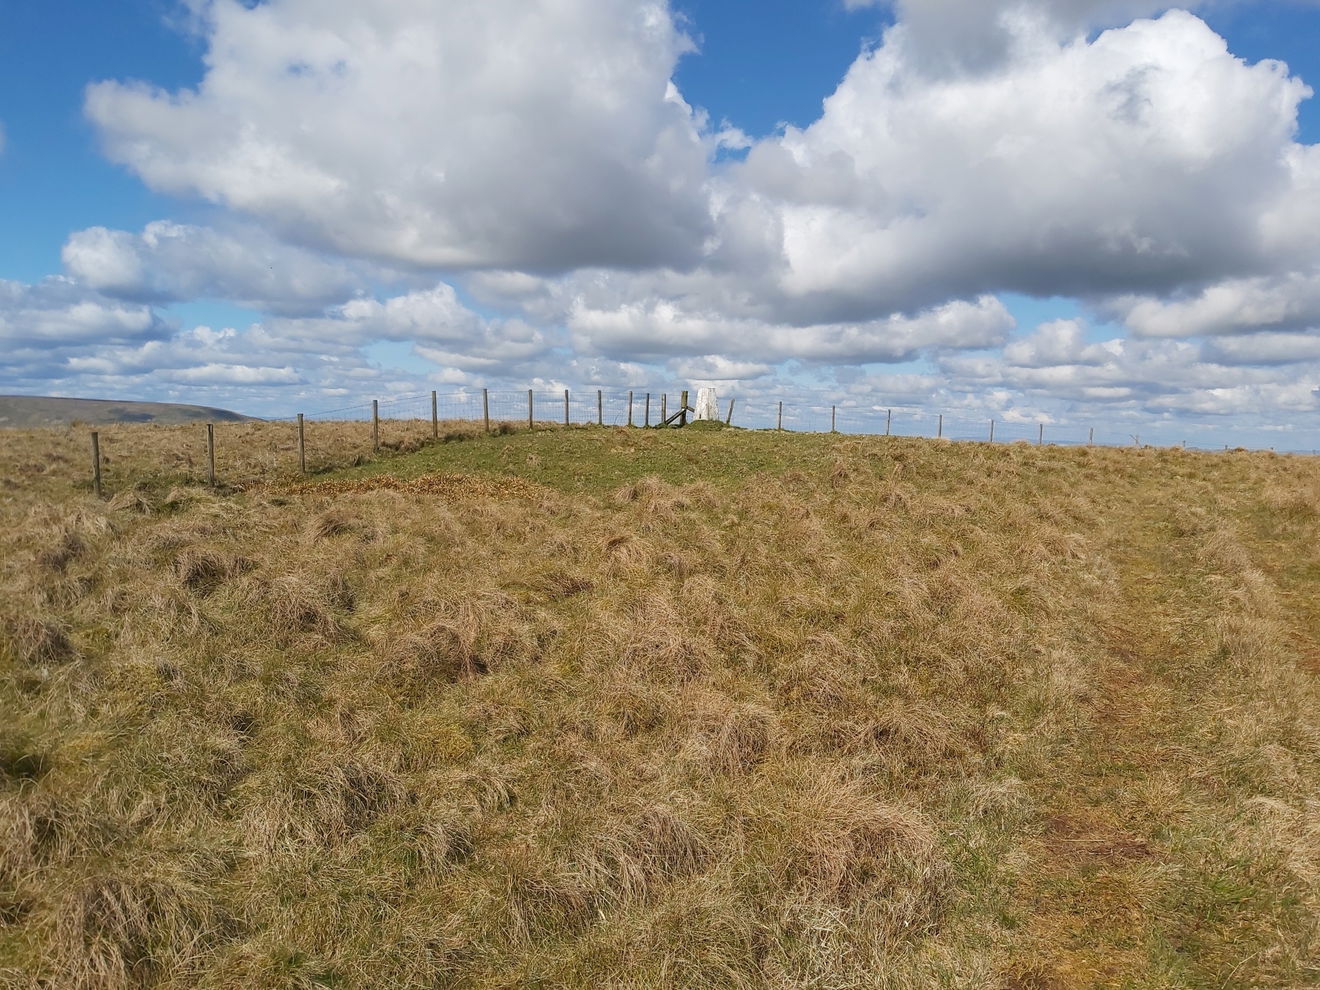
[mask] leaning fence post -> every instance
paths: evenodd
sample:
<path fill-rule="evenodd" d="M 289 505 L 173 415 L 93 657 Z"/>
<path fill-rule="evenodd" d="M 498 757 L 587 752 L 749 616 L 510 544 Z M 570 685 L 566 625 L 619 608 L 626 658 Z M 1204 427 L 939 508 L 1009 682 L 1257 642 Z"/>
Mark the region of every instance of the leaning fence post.
<path fill-rule="evenodd" d="M 432 389 L 431 396 L 431 416 L 433 441 L 438 440 L 438 405 L 437 392 Z"/>
<path fill-rule="evenodd" d="M 648 391 L 645 395 L 644 404 L 644 426 L 649 428 L 649 412 L 651 395 Z"/>
<path fill-rule="evenodd" d="M 528 401 L 528 426 L 529 430 L 534 428 L 534 403 L 533 390 L 529 388 L 527 393 Z"/>
<path fill-rule="evenodd" d="M 208 483 L 213 489 L 216 485 L 215 454 L 214 425 L 207 422 L 208 477 Z"/>
<path fill-rule="evenodd" d="M 729 405 L 725 423 L 727 427 L 731 422 L 734 406 L 735 399 L 731 397 L 729 401 Z"/>
<path fill-rule="evenodd" d="M 633 408 L 634 394 L 631 389 L 628 393 L 628 400 L 627 423 L 629 427 L 633 427 Z"/>
<path fill-rule="evenodd" d="M 603 426 L 603 391 L 598 388 L 597 393 L 598 419 L 598 426 Z"/>
<path fill-rule="evenodd" d="M 489 434 L 491 428 L 490 424 L 489 401 L 488 389 L 483 387 L 482 392 L 484 431 Z"/>
<path fill-rule="evenodd" d="M 570 427 L 570 396 L 569 389 L 564 389 L 564 427 Z"/>
<path fill-rule="evenodd" d="M 300 473 L 306 474 L 305 440 L 304 413 L 298 413 L 297 418 L 299 467 Z M 208 440 L 210 436 L 210 431 L 208 428 Z"/>
<path fill-rule="evenodd" d="M 892 415 L 892 409 L 888 409 L 887 412 L 885 436 L 891 435 Z"/>
<path fill-rule="evenodd" d="M 777 425 L 777 430 L 781 432 L 783 428 L 782 424 L 783 416 L 783 403 L 782 400 L 778 402 Z"/>
<path fill-rule="evenodd" d="M 91 445 L 93 476 L 93 487 L 96 497 L 100 498 L 102 494 L 101 469 L 101 460 L 99 448 L 99 435 L 97 431 L 92 431 L 90 436 L 91 440 Z"/>
<path fill-rule="evenodd" d="M 373 452 L 377 452 L 379 448 L 379 421 L 378 400 L 372 399 L 372 438 Z"/>

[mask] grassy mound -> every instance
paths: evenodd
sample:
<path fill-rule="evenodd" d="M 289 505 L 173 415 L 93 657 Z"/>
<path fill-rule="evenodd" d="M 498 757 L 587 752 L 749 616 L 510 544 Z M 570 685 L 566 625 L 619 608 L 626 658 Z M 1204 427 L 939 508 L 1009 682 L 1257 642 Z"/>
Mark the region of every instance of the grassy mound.
<path fill-rule="evenodd" d="M 1320 635 L 1320 464 L 1269 455 L 1010 447 L 746 432 L 579 429 L 456 439 L 307 480 L 289 478 L 286 460 L 249 463 L 242 494 L 216 494 L 165 473 L 104 503 L 8 463 L 0 571 L 0 985 L 75 987 L 844 987 L 1301 986 L 1315 982 L 1320 910 Z M 131 430 L 115 449 L 123 464 L 137 455 Z M 0 456 L 31 461 L 21 443 Z"/>

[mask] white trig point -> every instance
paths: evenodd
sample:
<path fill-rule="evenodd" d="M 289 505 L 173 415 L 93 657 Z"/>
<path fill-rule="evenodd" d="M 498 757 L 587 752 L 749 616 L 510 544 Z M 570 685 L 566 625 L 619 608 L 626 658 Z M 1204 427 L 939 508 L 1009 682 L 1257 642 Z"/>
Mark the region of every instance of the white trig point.
<path fill-rule="evenodd" d="M 719 416 L 716 389 L 712 387 L 699 387 L 694 412 L 694 420 L 719 420 Z"/>

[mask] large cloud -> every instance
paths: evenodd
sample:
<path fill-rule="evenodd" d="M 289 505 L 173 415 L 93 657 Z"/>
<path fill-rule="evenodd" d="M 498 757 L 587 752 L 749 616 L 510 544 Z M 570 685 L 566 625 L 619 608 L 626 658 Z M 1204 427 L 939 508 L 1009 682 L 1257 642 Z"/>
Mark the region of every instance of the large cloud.
<path fill-rule="evenodd" d="M 1126 297 L 1108 301 L 1104 308 L 1120 316 L 1134 333 L 1148 337 L 1184 337 L 1231 334 L 1264 329 L 1289 330 L 1320 328 L 1320 272 L 1306 274 L 1294 272 L 1283 275 L 1224 280 L 1187 296 L 1168 299 L 1156 297 Z"/>
<path fill-rule="evenodd" d="M 623 0 L 376 0 L 273 0 L 256 6 L 233 0 L 205 3 L 206 76 L 196 90 L 167 93 L 139 84 L 104 82 L 89 87 L 86 108 L 112 158 L 133 168 L 154 190 L 199 195 L 262 219 L 293 241 L 404 264 L 449 268 L 491 266 L 560 271 L 589 263 L 631 266 L 692 261 L 706 231 L 705 150 L 692 113 L 669 81 L 676 62 L 689 45 L 662 2 Z"/>
<path fill-rule="evenodd" d="M 1245 64 L 1199 19 L 1179 11 L 1086 38 L 1057 39 L 1057 24 L 1022 10 L 1006 22 L 1022 44 L 1011 59 L 978 74 L 925 74 L 902 26 L 854 64 L 814 125 L 757 142 L 743 162 L 722 169 L 712 184 L 717 228 L 696 271 L 586 272 L 550 284 L 509 272 L 479 273 L 469 280 L 475 294 L 521 308 L 536 320 L 568 320 L 581 346 L 601 346 L 609 353 L 706 354 L 713 339 L 725 356 L 765 361 L 777 353 L 765 327 L 803 327 L 796 340 L 809 343 L 823 326 L 883 348 L 884 325 L 997 291 L 1103 300 L 1117 313 L 1149 299 L 1152 308 L 1220 281 L 1270 278 L 1320 262 L 1320 152 L 1294 143 L 1297 105 L 1311 91 L 1278 63 Z M 841 364 L 885 358 L 856 346 L 812 355 Z M 925 321 L 932 334 L 890 351 L 891 359 L 943 343 L 941 326 Z M 1305 282 L 1293 277 L 1285 287 L 1299 291 Z"/>
<path fill-rule="evenodd" d="M 1224 41 L 1190 13 L 1175 12 L 1086 39 L 1059 43 L 1034 20 L 1018 22 L 1025 50 L 997 69 L 973 76 L 923 76 L 901 31 L 891 31 L 881 47 L 857 60 L 815 124 L 757 144 L 735 177 L 748 196 L 730 195 L 741 213 L 726 213 L 732 264 L 777 240 L 782 252 L 774 286 L 796 314 L 850 320 L 1003 289 L 1044 296 L 1166 291 L 1267 267 L 1284 232 L 1262 230 L 1262 217 L 1286 200 L 1311 202 L 1303 181 L 1320 161 L 1289 163 L 1298 102 L 1311 92 L 1277 63 L 1245 64 L 1228 53 Z"/>
<path fill-rule="evenodd" d="M 151 339 L 167 335 L 170 329 L 149 307 L 113 300 L 89 291 L 70 279 L 54 276 L 34 285 L 0 279 L 0 349 L 16 350 L 27 347 L 58 347 L 108 341 L 122 342 Z"/>
<path fill-rule="evenodd" d="M 1113 339 L 1086 344 L 1082 327 L 1071 320 L 1042 325 L 1034 333 L 1006 347 L 1001 355 L 946 355 L 939 364 L 949 380 L 970 391 L 1005 389 L 1055 404 L 1069 415 L 1095 415 L 1095 406 L 1119 406 L 1154 414 L 1177 412 L 1216 415 L 1247 412 L 1268 417 L 1320 411 L 1316 385 L 1320 378 L 1320 364 L 1304 362 L 1308 355 L 1296 350 L 1290 356 L 1296 363 L 1287 369 L 1259 366 L 1269 362 L 1253 362 L 1217 346 L 1204 348 L 1190 342 Z"/>
<path fill-rule="evenodd" d="M 714 312 L 693 312 L 667 301 L 650 300 L 607 309 L 593 309 L 578 296 L 567 321 L 579 350 L 617 357 L 637 356 L 650 358 L 679 355 L 726 356 L 777 363 L 792 359 L 811 362 L 847 364 L 909 361 L 927 350 L 984 348 L 1002 344 L 1015 322 L 999 300 L 989 295 L 974 302 L 957 301 L 908 317 L 894 315 L 882 320 L 845 324 L 828 324 L 799 327 L 761 322 L 751 318 L 730 318 Z M 747 378 L 764 374 L 764 364 L 754 363 Z M 704 377 L 745 377 L 730 374 Z"/>
<path fill-rule="evenodd" d="M 410 342 L 422 358 L 450 369 L 484 375 L 490 379 L 531 378 L 541 375 L 553 346 L 551 335 L 520 319 L 488 318 L 465 306 L 451 285 L 440 283 L 429 288 L 381 300 L 362 298 L 331 309 L 323 318 L 273 320 L 266 329 L 273 339 L 310 346 L 321 344 L 343 347 L 361 347 L 377 341 Z"/>
<path fill-rule="evenodd" d="M 1190 10 L 1201 5 L 1202 0 L 1189 0 L 1175 5 L 1144 0 L 1035 0 L 1003 3 L 980 0 L 898 0 L 899 20 L 905 41 L 923 68 L 940 72 L 986 70 L 1011 57 L 1021 46 L 1023 38 L 1019 26 L 1026 19 L 1056 38 L 1066 40 L 1085 34 L 1088 29 L 1126 24 L 1137 17 L 1158 13 L 1174 6 Z M 875 6 L 880 0 L 845 0 L 846 7 Z"/>
<path fill-rule="evenodd" d="M 33 285 L 0 279 L 0 379 L 12 386 L 26 387 L 58 376 L 67 366 L 68 357 L 105 347 L 114 348 L 136 347 L 166 339 L 175 329 L 149 307 L 108 298 L 65 277 L 51 276 Z"/>
<path fill-rule="evenodd" d="M 799 326 L 865 323 L 1006 289 L 1036 295 L 1168 295 L 1224 279 L 1261 276 L 1320 250 L 1320 152 L 1294 144 L 1297 104 L 1311 92 L 1279 63 L 1244 64 L 1200 19 L 1179 11 L 1086 38 L 1081 27 L 1153 9 L 1147 2 L 1058 0 L 1005 6 L 955 0 L 902 4 L 900 22 L 854 63 L 815 124 L 756 142 L 744 161 L 710 169 L 694 118 L 668 79 L 685 42 L 663 3 L 637 7 L 618 0 L 434 5 L 417 0 L 394 0 L 365 7 L 344 1 L 274 0 L 250 9 L 230 0 L 209 4 L 208 71 L 198 91 L 169 95 L 112 82 L 90 88 L 87 107 L 113 152 L 159 189 L 199 193 L 257 215 L 290 238 L 351 254 L 445 268 L 537 271 L 652 267 L 640 273 L 605 275 L 620 308 L 669 304 L 697 316 Z M 931 73 L 920 27 L 936 7 L 969 23 L 987 19 L 1011 42 L 1004 56 L 975 73 Z"/>
<path fill-rule="evenodd" d="M 256 228 L 247 227 L 230 232 L 166 221 L 149 222 L 140 234 L 95 227 L 72 233 L 61 252 L 66 270 L 85 285 L 111 296 L 154 303 L 203 298 L 217 298 L 280 314 L 306 313 L 348 300 L 365 286 L 371 272 L 283 244 Z"/>
<path fill-rule="evenodd" d="M 1206 360 L 1228 365 L 1280 366 L 1311 362 L 1315 368 L 1320 368 L 1320 333 L 1261 332 L 1249 335 L 1216 338 L 1203 346 L 1202 353 Z M 1320 388 L 1320 370 L 1316 370 L 1313 375 L 1316 385 Z"/>

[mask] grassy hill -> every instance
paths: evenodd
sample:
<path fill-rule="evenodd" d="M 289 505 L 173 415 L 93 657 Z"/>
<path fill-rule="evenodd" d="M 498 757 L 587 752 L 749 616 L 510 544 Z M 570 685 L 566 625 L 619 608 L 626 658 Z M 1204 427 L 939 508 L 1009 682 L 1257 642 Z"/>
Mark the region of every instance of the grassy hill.
<path fill-rule="evenodd" d="M 386 456 L 364 455 L 361 423 L 318 427 L 314 477 L 293 477 L 287 424 L 241 424 L 225 448 L 223 491 L 197 486 L 196 430 L 126 427 L 109 434 L 108 501 L 87 494 L 82 434 L 33 430 L 0 451 L 0 985 L 80 987 L 1301 987 L 1320 981 L 1320 462 L 1262 454 L 1005 446 L 719 430 L 568 429 L 481 436 L 446 425 L 449 442 L 425 444 L 429 426 L 391 425 Z"/>
<path fill-rule="evenodd" d="M 176 425 L 195 422 L 239 422 L 250 418 L 228 410 L 184 404 L 34 396 L 0 395 L 0 427 L 19 428 L 55 427 L 78 423 L 94 425 L 122 423 L 153 423 L 165 425 Z"/>

